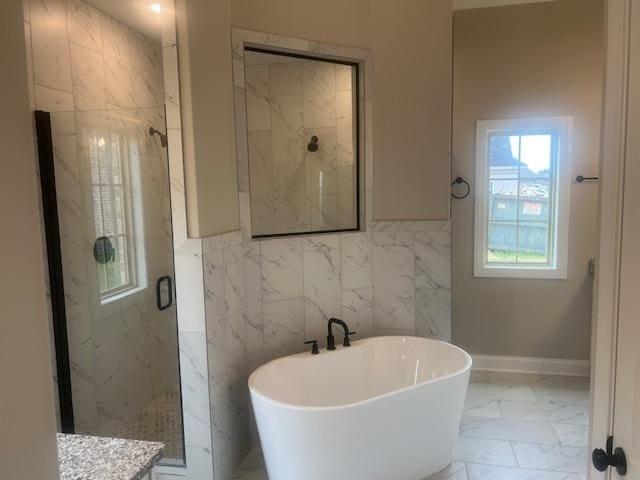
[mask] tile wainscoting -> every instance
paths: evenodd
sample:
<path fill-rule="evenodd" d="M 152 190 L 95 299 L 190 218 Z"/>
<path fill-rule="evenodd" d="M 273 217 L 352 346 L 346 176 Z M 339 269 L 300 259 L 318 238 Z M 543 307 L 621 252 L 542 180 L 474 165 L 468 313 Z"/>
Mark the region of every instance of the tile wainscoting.
<path fill-rule="evenodd" d="M 246 380 L 250 372 L 271 359 L 305 350 L 304 340 L 319 339 L 322 346 L 325 342 L 327 320 L 333 316 L 344 319 L 356 334 L 355 339 L 376 335 L 397 334 L 415 335 L 450 340 L 451 319 L 450 223 L 446 221 L 419 222 L 372 222 L 370 231 L 339 234 L 291 237 L 252 241 L 239 231 L 205 239 L 203 245 L 209 376 L 215 480 L 229 480 L 248 451 L 257 441 L 250 425 L 252 418 Z"/>

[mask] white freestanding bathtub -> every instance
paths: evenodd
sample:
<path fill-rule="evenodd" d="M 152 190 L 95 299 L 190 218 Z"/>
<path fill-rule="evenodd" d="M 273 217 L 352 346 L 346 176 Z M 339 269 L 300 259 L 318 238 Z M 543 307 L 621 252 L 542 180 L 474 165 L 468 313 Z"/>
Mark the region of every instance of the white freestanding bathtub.
<path fill-rule="evenodd" d="M 277 359 L 257 369 L 249 378 L 249 386 L 261 443 L 270 480 L 422 480 L 448 466 L 451 462 L 462 413 L 472 360 L 466 352 L 450 344 L 424 338 L 391 336 L 370 338 L 353 342 L 351 347 L 339 347 L 334 351 L 321 350 L 320 354 L 313 355 L 309 352 Z"/>

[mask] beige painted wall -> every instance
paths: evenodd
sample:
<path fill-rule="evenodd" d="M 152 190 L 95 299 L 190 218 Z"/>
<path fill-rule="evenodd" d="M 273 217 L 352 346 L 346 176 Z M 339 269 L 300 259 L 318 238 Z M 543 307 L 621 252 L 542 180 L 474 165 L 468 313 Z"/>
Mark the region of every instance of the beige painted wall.
<path fill-rule="evenodd" d="M 456 11 L 454 20 L 453 173 L 473 181 L 475 174 L 475 124 L 476 120 L 541 116 L 574 116 L 574 128 L 572 178 L 579 174 L 590 176 L 598 173 L 603 50 L 603 0 L 560 0 L 556 2 L 484 9 Z M 571 191 L 571 203 L 568 277 L 566 281 L 547 280 L 482 279 L 473 277 L 473 199 L 458 200 L 453 203 L 453 341 L 475 354 L 583 359 L 589 359 L 592 277 L 588 272 L 588 260 L 596 256 L 598 184 L 574 184 Z"/>
<path fill-rule="evenodd" d="M 189 237 L 196 238 L 209 236 L 239 229 L 239 210 L 237 194 L 237 181 L 231 55 L 230 0 L 177 0 L 178 34 L 183 132 L 183 140 Z"/>
<path fill-rule="evenodd" d="M 0 178 L 0 216 L 3 222 L 3 233 L 0 237 L 0 269 L 3 273 L 0 283 L 0 386 L 0 462 L 3 478 L 50 480 L 58 478 L 55 437 L 54 402 L 43 281 L 42 245 L 38 212 L 38 194 L 32 124 L 28 93 L 27 71 L 24 39 L 22 2 L 18 0 L 3 0 L 0 4 L 0 68 L 3 73 L 0 79 L 0 90 L 5 113 L 0 119 L 1 160 L 3 174 Z"/>
<path fill-rule="evenodd" d="M 383 0 L 325 0 L 272 0 L 267 7 L 263 0 L 233 0 L 230 5 L 231 25 L 242 28 L 350 46 L 372 49 L 374 66 L 374 219 L 379 220 L 437 219 L 449 218 L 451 62 L 451 0 L 401 0 L 390 2 Z M 229 0 L 189 0 L 188 5 L 188 46 L 184 36 L 180 39 L 184 103 L 193 111 L 183 110 L 185 124 L 192 133 L 186 137 L 185 146 L 191 236 L 211 235 L 236 226 L 237 202 L 228 188 L 235 187 L 235 172 L 228 161 L 232 157 L 233 137 L 229 129 L 232 125 L 230 100 L 231 76 L 228 19 Z M 191 70 L 187 76 L 187 63 Z"/>

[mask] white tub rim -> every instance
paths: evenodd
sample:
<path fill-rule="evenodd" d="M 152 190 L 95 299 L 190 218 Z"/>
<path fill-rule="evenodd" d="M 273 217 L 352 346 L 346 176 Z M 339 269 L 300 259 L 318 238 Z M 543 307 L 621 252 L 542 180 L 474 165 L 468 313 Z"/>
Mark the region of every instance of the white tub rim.
<path fill-rule="evenodd" d="M 356 408 L 379 400 L 428 385 L 450 379 L 471 370 L 473 362 L 471 355 L 461 348 L 451 343 L 430 338 L 407 335 L 384 335 L 386 336 L 370 337 L 353 341 L 352 345 L 374 339 L 383 339 L 387 338 L 400 339 L 414 339 L 443 344 L 461 353 L 466 361 L 464 366 L 460 369 L 454 372 L 416 384 L 407 386 L 355 402 L 347 403 L 341 405 L 321 406 L 307 406 L 290 403 L 274 399 L 262 393 L 253 386 L 253 379 L 257 372 L 275 362 L 284 358 L 293 357 L 306 354 L 304 352 L 296 354 L 288 355 L 274 359 L 262 365 L 252 372 L 248 380 L 249 389 L 251 394 L 266 402 L 286 409 L 312 412 L 333 411 Z M 345 347 L 337 346 L 338 349 L 349 348 Z"/>

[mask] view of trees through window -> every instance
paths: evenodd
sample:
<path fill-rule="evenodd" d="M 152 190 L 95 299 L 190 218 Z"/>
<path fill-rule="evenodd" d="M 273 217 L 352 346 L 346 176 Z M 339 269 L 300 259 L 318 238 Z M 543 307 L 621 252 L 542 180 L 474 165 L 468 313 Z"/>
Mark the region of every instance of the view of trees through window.
<path fill-rule="evenodd" d="M 129 185 L 127 175 L 122 140 L 119 134 L 114 132 L 110 132 L 105 135 L 97 135 L 90 141 L 91 179 L 94 221 L 96 237 L 107 237 L 114 249 L 114 256 L 105 263 L 99 265 L 99 280 L 100 293 L 104 297 L 135 287 L 135 270 L 132 266 L 132 253 L 130 210 L 130 206 L 127 200 L 131 196 L 126 194 Z"/>
<path fill-rule="evenodd" d="M 487 257 L 489 263 L 548 264 L 552 262 L 551 253 L 553 226 L 553 205 L 554 199 L 553 182 L 555 167 L 554 155 L 555 139 L 552 133 L 523 133 L 508 132 L 489 136 L 489 193 Z"/>

